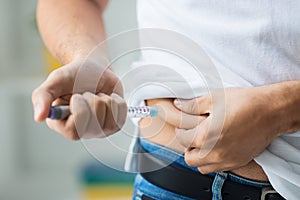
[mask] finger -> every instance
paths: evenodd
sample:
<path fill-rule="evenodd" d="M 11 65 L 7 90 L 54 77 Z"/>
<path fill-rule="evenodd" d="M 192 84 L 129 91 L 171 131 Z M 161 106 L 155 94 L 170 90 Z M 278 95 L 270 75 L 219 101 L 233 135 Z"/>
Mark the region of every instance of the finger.
<path fill-rule="evenodd" d="M 206 165 L 198 167 L 199 172 L 203 174 L 214 173 L 220 172 L 232 170 L 231 169 L 230 167 L 226 167 L 222 165 L 218 164 L 212 164 L 210 165 Z"/>
<path fill-rule="evenodd" d="M 45 91 L 47 90 L 42 88 L 37 88 L 32 94 L 32 100 L 34 111 L 34 118 L 36 122 L 40 122 L 44 120 L 48 117 L 51 103 L 54 99 L 53 95 L 49 92 Z"/>
<path fill-rule="evenodd" d="M 87 105 L 81 95 L 77 94 L 76 94 L 72 96 L 70 103 L 70 111 L 71 115 L 65 120 L 55 120 L 47 119 L 46 122 L 50 129 L 54 130 L 54 131 L 59 133 L 65 137 L 72 140 L 77 140 L 81 138 L 84 134 L 85 133 L 89 118 L 89 110 Z"/>
<path fill-rule="evenodd" d="M 74 116 L 72 115 L 70 115 L 67 120 L 56 120 L 46 119 L 46 122 L 49 128 L 65 137 L 66 138 L 72 140 L 79 140 L 80 138 L 77 132 L 74 121 Z"/>
<path fill-rule="evenodd" d="M 83 94 L 83 96 L 87 102 L 91 111 L 91 118 L 89 121 L 88 129 L 89 129 L 87 136 L 91 138 L 92 137 L 103 137 L 108 136 L 118 131 L 120 128 L 117 123 L 117 119 L 113 116 L 117 116 L 119 115 L 119 111 L 117 106 L 113 102 L 113 98 L 103 93 L 99 93 L 98 95 L 95 95 L 89 92 L 87 92 Z M 122 113 L 125 114 L 124 107 L 123 108 Z M 127 113 L 127 109 L 125 107 L 126 111 Z"/>
<path fill-rule="evenodd" d="M 206 114 L 210 113 L 212 102 L 210 95 L 206 95 L 201 97 L 188 100 L 186 99 L 175 99 L 174 101 L 174 105 L 180 110 L 184 112 L 189 114 L 200 115 Z"/>
<path fill-rule="evenodd" d="M 106 107 L 106 111 L 105 122 L 103 126 L 103 129 L 106 136 L 111 135 L 111 134 L 116 132 L 120 129 L 117 123 L 117 116 L 119 115 L 119 111 L 117 105 L 116 107 L 116 102 L 113 102 L 113 98 L 110 96 L 106 95 L 102 93 L 103 94 L 99 94 L 99 97 L 103 103 Z"/>
<path fill-rule="evenodd" d="M 115 80 L 113 81 L 112 81 L 113 91 L 109 91 L 111 92 L 107 94 L 116 94 L 120 96 L 121 97 L 125 96 L 124 95 L 123 87 L 122 83 L 119 78 L 114 75 L 112 71 L 108 71 L 109 75 L 108 77 L 114 77 L 113 79 L 111 78 L 109 79 L 111 80 Z M 103 93 L 105 92 L 100 91 Z"/>
<path fill-rule="evenodd" d="M 214 162 L 216 163 L 210 162 L 211 164 L 204 165 L 198 166 L 198 170 L 203 174 L 206 174 L 214 172 L 218 172 L 229 171 L 234 169 L 239 168 L 246 165 L 248 163 L 242 163 L 240 164 L 227 162 L 223 161 L 225 162 Z M 203 163 L 205 163 L 205 161 L 200 161 Z"/>
<path fill-rule="evenodd" d="M 206 160 L 205 161 L 201 153 L 201 149 L 199 148 L 191 148 L 187 150 L 186 151 L 184 155 L 185 159 L 185 162 L 190 166 L 201 167 L 209 165 L 216 164 L 212 161 Z"/>
<path fill-rule="evenodd" d="M 68 105 L 70 104 L 70 100 L 72 96 L 71 94 L 67 95 L 64 95 L 56 99 L 52 102 L 52 106 L 67 105 Z"/>
<path fill-rule="evenodd" d="M 192 150 L 185 152 L 185 161 L 188 165 L 193 167 L 197 167 L 199 171 L 203 174 L 209 174 L 207 173 L 226 171 L 231 169 L 233 168 L 229 165 L 225 163 L 222 163 L 214 162 L 209 159 L 204 159 L 201 155 L 201 150 L 197 148 L 192 149 Z"/>
<path fill-rule="evenodd" d="M 186 148 L 201 148 L 205 141 L 207 134 L 208 129 L 207 122 L 208 124 L 208 119 L 205 120 L 197 126 L 191 129 L 181 129 L 177 128 L 175 129 L 176 135 L 176 137 L 180 144 L 184 146 Z"/>
<path fill-rule="evenodd" d="M 84 138 L 88 130 L 88 125 L 91 118 L 91 111 L 86 101 L 83 97 L 83 96 L 78 94 L 74 94 L 71 98 L 70 103 L 70 111 L 72 114 L 71 116 L 73 119 L 76 132 L 80 138 Z M 69 121 L 69 119 L 66 120 Z"/>
<path fill-rule="evenodd" d="M 113 112 L 113 116 L 117 124 L 119 129 L 121 129 L 123 126 L 126 120 L 127 114 L 127 106 L 125 100 L 117 94 L 115 93 L 114 93 L 111 95 L 112 99 L 112 104 Z M 114 109 L 117 109 L 117 111 L 114 111 Z"/>
<path fill-rule="evenodd" d="M 104 94 L 102 94 L 100 93 L 96 95 L 90 92 L 85 92 L 83 95 L 83 96 L 86 101 L 90 111 L 91 111 L 91 117 L 96 118 L 97 120 L 97 126 L 98 124 L 102 127 L 104 126 L 106 118 L 106 106 L 102 98 L 102 102 L 100 98 L 102 95 L 104 96 L 108 96 Z M 108 99 L 107 101 L 109 101 Z"/>
<path fill-rule="evenodd" d="M 96 95 L 92 93 L 88 92 L 83 93 L 83 97 L 87 103 L 88 107 L 90 111 L 90 117 L 87 130 L 85 133 L 85 138 L 90 138 L 101 137 L 105 136 L 105 123 L 106 125 L 108 119 L 107 118 L 108 108 L 105 104 L 110 104 L 110 97 L 104 94 L 100 94 Z"/>
<path fill-rule="evenodd" d="M 152 101 L 152 104 L 148 106 L 154 106 L 158 108 L 158 116 L 164 121 L 176 127 L 184 129 L 189 129 L 193 128 L 203 121 L 206 117 L 207 116 L 201 116 L 191 115 L 184 113 L 179 110 L 173 105 L 173 101 L 170 99 L 160 99 L 156 101 Z"/>
<path fill-rule="evenodd" d="M 41 86 L 34 90 L 32 94 L 32 101 L 34 109 L 34 115 L 35 121 L 40 122 L 46 119 L 47 118 L 49 113 L 50 107 L 53 101 L 63 95 L 71 93 L 73 84 L 72 79 L 73 78 L 67 78 L 68 75 L 60 69 L 53 71 L 48 77 L 45 82 L 42 83 Z"/>

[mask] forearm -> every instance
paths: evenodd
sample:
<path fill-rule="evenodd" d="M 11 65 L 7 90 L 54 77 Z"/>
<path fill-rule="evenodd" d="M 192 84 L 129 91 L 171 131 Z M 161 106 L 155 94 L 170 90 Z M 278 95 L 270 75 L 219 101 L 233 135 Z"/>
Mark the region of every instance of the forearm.
<path fill-rule="evenodd" d="M 268 98 L 269 102 L 266 102 L 267 105 L 271 105 L 273 118 L 274 119 L 273 124 L 278 125 L 277 130 L 278 130 L 277 134 L 280 135 L 286 133 L 294 132 L 295 131 L 300 130 L 300 81 L 288 81 L 286 82 L 278 83 L 262 87 L 262 89 L 268 92 Z"/>
<path fill-rule="evenodd" d="M 108 1 L 106 0 L 97 1 L 87 0 L 40 0 L 38 4 L 37 13 L 37 19 L 40 32 L 46 45 L 54 57 L 63 64 L 66 64 L 78 58 L 85 58 L 95 46 L 105 39 L 104 23 L 103 25 L 102 15 L 104 8 Z"/>

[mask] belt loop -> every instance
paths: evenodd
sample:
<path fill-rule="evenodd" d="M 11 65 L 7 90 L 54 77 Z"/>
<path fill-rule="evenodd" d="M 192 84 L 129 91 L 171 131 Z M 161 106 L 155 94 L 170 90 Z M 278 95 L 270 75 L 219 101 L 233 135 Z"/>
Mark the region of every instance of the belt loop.
<path fill-rule="evenodd" d="M 212 200 L 222 200 L 222 188 L 225 181 L 227 179 L 228 173 L 224 172 L 220 172 L 216 173 L 212 186 Z"/>
<path fill-rule="evenodd" d="M 278 194 L 279 195 L 273 188 L 269 187 L 265 188 L 262 189 L 261 200 L 266 200 L 269 198 L 267 198 L 269 195 L 276 194 L 274 195 Z"/>

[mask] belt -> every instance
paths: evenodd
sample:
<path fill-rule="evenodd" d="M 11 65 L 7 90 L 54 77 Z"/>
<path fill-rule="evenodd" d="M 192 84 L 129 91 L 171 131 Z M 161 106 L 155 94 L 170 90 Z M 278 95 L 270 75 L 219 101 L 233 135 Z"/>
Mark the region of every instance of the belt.
<path fill-rule="evenodd" d="M 212 199 L 212 195 L 211 188 L 214 180 L 214 176 L 205 175 L 196 172 L 173 164 L 170 165 L 146 152 L 144 149 L 140 148 L 139 161 L 139 169 L 141 176 L 149 182 L 157 186 L 172 192 L 195 199 L 208 200 Z M 223 200 L 269 200 L 285 200 L 276 191 L 271 188 L 264 188 L 264 189 L 235 182 L 227 179 L 224 183 L 222 189 L 222 196 Z"/>

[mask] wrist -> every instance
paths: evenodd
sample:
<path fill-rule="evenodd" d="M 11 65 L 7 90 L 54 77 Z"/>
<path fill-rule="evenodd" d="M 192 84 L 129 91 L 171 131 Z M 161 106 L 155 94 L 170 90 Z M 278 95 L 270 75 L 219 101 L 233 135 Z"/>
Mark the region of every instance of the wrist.
<path fill-rule="evenodd" d="M 270 114 L 270 119 L 273 122 L 277 136 L 296 131 L 300 129 L 300 105 L 299 107 L 300 99 L 300 88 L 299 81 L 288 81 L 290 82 L 285 82 L 273 84 L 266 86 L 260 88 L 265 91 L 267 96 L 266 101 L 266 106 Z"/>
<path fill-rule="evenodd" d="M 285 123 L 286 123 L 286 127 L 283 133 L 289 133 L 294 132 L 300 129 L 300 81 L 288 81 L 290 82 L 285 82 L 281 84 L 279 84 L 280 86 L 280 90 L 282 98 L 284 110 L 284 116 L 286 116 L 282 118 L 284 124 Z"/>

